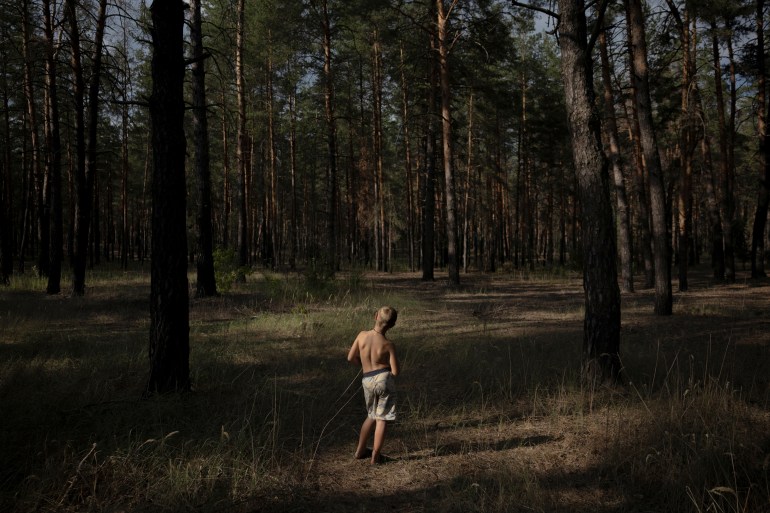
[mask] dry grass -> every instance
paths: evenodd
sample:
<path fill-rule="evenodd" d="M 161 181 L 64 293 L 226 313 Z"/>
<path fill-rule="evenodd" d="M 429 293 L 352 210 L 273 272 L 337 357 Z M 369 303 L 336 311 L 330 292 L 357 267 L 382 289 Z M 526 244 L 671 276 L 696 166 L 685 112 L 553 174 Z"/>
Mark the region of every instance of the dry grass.
<path fill-rule="evenodd" d="M 586 390 L 576 378 L 582 338 L 582 292 L 579 277 L 569 273 L 466 275 L 461 290 L 449 290 L 442 281 L 423 283 L 416 274 L 342 274 L 335 280 L 303 280 L 301 276 L 257 273 L 222 297 L 191 301 L 191 363 L 195 392 L 184 396 L 139 400 L 146 377 L 148 276 L 139 269 L 133 273 L 107 272 L 91 274 L 87 297 L 45 297 L 43 282 L 28 277 L 0 293 L 0 438 L 0 511 L 33 511 L 324 511 L 347 512 L 367 510 L 486 512 L 519 511 L 655 511 L 750 512 L 770 509 L 767 462 L 770 458 L 770 417 L 768 413 L 768 285 L 716 286 L 695 274 L 690 293 L 675 295 L 675 315 L 667 319 L 653 316 L 650 291 L 624 296 L 622 356 L 627 375 L 626 387 Z M 356 373 L 343 358 L 356 331 L 369 328 L 375 308 L 387 302 L 400 308 L 399 324 L 392 332 L 404 366 L 399 381 L 400 418 L 387 437 L 388 464 L 375 469 L 351 457 L 363 411 Z"/>

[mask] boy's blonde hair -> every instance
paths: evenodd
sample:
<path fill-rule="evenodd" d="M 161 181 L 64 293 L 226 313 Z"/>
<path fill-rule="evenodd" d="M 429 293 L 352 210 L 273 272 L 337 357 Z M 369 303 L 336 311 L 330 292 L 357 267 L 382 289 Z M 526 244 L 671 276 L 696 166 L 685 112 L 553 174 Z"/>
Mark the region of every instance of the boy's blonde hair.
<path fill-rule="evenodd" d="M 383 306 L 378 310 L 377 315 L 377 323 L 378 327 L 385 327 L 389 329 L 395 325 L 398 316 L 398 312 L 395 308 L 388 306 Z"/>

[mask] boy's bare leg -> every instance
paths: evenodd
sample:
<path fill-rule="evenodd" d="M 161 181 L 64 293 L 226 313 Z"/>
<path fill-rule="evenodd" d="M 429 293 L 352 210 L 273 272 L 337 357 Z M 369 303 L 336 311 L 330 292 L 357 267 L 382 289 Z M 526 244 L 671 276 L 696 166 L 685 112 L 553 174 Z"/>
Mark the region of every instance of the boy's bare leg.
<path fill-rule="evenodd" d="M 363 458 L 368 456 L 366 446 L 366 444 L 371 434 L 372 430 L 375 426 L 375 419 L 367 417 L 363 423 L 360 432 L 358 446 L 355 453 L 355 457 L 359 459 Z"/>
<path fill-rule="evenodd" d="M 381 451 L 384 441 L 387 424 L 386 420 L 381 420 L 377 419 L 376 424 L 374 438 L 374 442 L 373 446 L 371 463 L 375 464 L 379 463 Z"/>

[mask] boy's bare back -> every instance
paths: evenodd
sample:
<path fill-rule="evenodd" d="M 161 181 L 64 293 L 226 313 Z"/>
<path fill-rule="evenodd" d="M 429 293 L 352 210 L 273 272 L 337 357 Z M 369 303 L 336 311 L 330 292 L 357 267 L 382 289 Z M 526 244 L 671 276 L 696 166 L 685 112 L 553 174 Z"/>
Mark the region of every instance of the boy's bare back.
<path fill-rule="evenodd" d="M 384 334 L 396 323 L 397 312 L 389 307 L 382 307 L 375 315 L 375 324 L 373 329 L 360 332 L 353 343 L 347 357 L 348 361 L 360 363 L 365 373 L 390 367 L 390 372 L 395 377 L 399 371 L 399 366 L 394 344 Z"/>
<path fill-rule="evenodd" d="M 392 375 L 396 376 L 398 373 L 398 362 L 396 356 L 394 345 L 382 334 L 373 329 L 367 331 L 363 331 L 359 333 L 354 342 L 349 355 L 349 360 L 359 358 L 364 372 L 369 372 L 390 367 Z"/>

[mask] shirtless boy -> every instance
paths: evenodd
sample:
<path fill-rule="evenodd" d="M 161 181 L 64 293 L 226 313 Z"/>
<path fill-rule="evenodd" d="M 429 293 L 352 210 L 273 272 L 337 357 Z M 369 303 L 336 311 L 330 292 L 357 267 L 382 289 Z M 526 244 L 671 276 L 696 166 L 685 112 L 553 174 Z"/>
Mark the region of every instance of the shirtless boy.
<path fill-rule="evenodd" d="M 395 405 L 395 387 L 394 378 L 399 372 L 399 365 L 394 344 L 385 337 L 386 332 L 395 325 L 397 318 L 397 310 L 388 306 L 383 306 L 376 312 L 373 330 L 360 332 L 353 343 L 347 356 L 348 362 L 360 364 L 364 373 L 362 383 L 368 415 L 362 425 L 355 457 L 361 459 L 371 456 L 371 464 L 380 463 L 387 422 L 395 420 L 396 416 Z M 372 432 L 374 428 L 374 443 L 371 452 L 365 447 Z"/>

